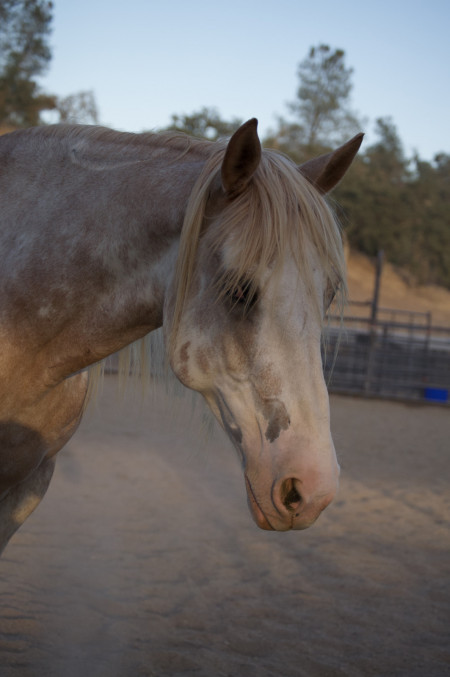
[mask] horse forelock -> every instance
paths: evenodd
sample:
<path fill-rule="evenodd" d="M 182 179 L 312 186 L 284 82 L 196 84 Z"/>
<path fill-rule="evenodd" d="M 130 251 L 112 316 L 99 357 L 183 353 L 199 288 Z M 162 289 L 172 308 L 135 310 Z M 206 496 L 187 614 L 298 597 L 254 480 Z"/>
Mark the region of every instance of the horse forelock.
<path fill-rule="evenodd" d="M 227 264 L 219 273 L 216 282 L 218 295 L 226 295 L 244 281 L 253 289 L 269 268 L 273 276 L 279 275 L 288 254 L 294 257 L 299 277 L 303 281 L 317 312 L 322 316 L 322 308 L 314 288 L 314 268 L 310 255 L 312 246 L 325 275 L 327 285 L 336 294 L 339 305 L 343 306 L 346 293 L 346 281 L 345 262 L 340 227 L 326 200 L 302 175 L 290 160 L 276 151 L 264 149 L 261 162 L 248 187 L 242 194 L 227 203 L 222 210 L 211 219 L 212 227 L 205 220 L 208 201 L 219 176 L 226 147 L 224 143 L 207 161 L 192 191 L 183 224 L 176 274 L 176 298 L 171 340 L 171 344 L 175 339 L 195 269 L 200 238 L 205 237 L 211 253 L 227 251 Z"/>

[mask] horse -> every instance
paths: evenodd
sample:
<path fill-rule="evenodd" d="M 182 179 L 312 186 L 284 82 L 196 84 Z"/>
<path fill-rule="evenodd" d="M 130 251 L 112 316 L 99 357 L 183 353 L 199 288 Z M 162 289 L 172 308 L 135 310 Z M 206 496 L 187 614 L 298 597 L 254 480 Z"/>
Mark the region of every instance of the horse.
<path fill-rule="evenodd" d="M 255 118 L 241 125 L 228 141 L 211 142 L 173 133 L 130 134 L 100 127 L 56 125 L 12 132 L 0 137 L 0 374 L 0 541 L 2 547 L 37 506 L 48 488 L 57 454 L 74 433 L 82 417 L 92 366 L 162 327 L 168 364 L 183 385 L 201 393 L 233 444 L 241 461 L 250 511 L 258 527 L 269 530 L 303 529 L 311 525 L 333 498 L 338 488 L 339 467 L 331 435 L 328 395 L 323 375 L 320 345 L 324 313 L 334 296 L 345 293 L 345 266 L 340 228 L 325 196 L 346 173 L 361 144 L 362 133 L 335 150 L 297 166 L 284 155 L 261 147 Z"/>

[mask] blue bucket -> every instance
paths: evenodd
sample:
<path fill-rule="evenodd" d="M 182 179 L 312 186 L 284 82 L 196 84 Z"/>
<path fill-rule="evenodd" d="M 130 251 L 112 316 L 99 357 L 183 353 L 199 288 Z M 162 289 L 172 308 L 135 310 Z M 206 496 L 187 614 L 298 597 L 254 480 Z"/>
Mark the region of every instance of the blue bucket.
<path fill-rule="evenodd" d="M 425 388 L 424 392 L 424 396 L 426 400 L 436 402 L 448 402 L 449 397 L 449 393 L 448 389 L 438 388 Z"/>

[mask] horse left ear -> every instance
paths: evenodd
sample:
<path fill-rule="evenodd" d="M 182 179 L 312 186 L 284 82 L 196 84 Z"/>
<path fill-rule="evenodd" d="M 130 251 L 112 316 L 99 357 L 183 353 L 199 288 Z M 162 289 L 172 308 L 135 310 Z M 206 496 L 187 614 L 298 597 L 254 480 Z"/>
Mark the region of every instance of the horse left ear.
<path fill-rule="evenodd" d="M 246 187 L 250 181 L 260 162 L 261 156 L 261 146 L 257 132 L 257 127 L 258 121 L 254 118 L 242 125 L 233 135 L 228 144 L 222 166 L 221 173 L 223 187 L 228 196 L 232 198 L 240 194 Z"/>
<path fill-rule="evenodd" d="M 299 171 L 322 193 L 327 193 L 335 187 L 343 177 L 350 166 L 359 149 L 365 134 L 360 133 L 333 152 L 318 157 L 306 162 L 298 167 Z"/>

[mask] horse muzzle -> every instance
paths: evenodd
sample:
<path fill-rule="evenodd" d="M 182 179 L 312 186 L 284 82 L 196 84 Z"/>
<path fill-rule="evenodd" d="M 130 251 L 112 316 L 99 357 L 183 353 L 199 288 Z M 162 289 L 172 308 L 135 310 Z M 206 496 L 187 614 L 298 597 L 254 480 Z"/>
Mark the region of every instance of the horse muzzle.
<path fill-rule="evenodd" d="M 274 481 L 269 491 L 259 489 L 260 481 L 251 482 L 246 472 L 245 479 L 249 509 L 255 522 L 261 529 L 268 530 L 285 531 L 293 529 L 298 530 L 306 529 L 314 523 L 321 513 L 332 501 L 337 493 L 339 469 L 334 477 L 326 482 L 320 482 L 315 490 L 308 487 L 307 482 L 292 477 Z"/>
<path fill-rule="evenodd" d="M 287 430 L 279 430 L 275 440 L 268 435 L 262 436 L 263 425 L 251 419 L 247 425 L 241 426 L 223 395 L 219 393 L 210 405 L 238 452 L 243 467 L 249 508 L 255 522 L 261 529 L 282 531 L 306 529 L 314 523 L 322 511 L 331 503 L 338 489 L 339 468 L 327 421 L 327 433 L 309 435 L 296 433 L 286 426 Z M 241 420 L 245 422 L 245 417 L 241 416 Z"/>

